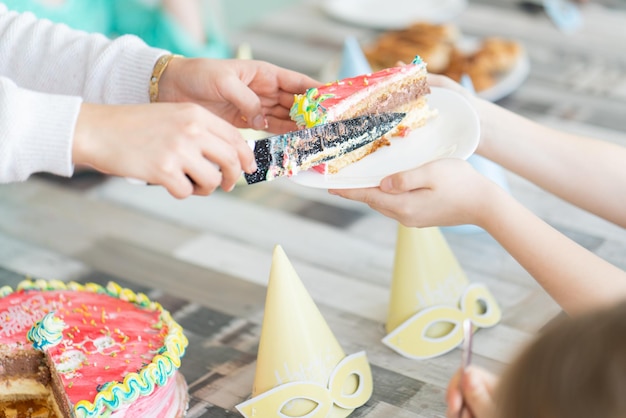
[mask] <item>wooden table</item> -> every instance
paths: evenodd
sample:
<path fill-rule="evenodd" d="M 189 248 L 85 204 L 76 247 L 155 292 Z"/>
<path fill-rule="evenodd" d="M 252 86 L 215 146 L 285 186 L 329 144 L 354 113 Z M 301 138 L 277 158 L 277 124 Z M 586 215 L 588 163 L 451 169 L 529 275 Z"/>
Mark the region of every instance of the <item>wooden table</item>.
<path fill-rule="evenodd" d="M 234 407 L 250 395 L 273 246 L 280 243 L 346 353 L 365 350 L 372 366 L 375 388 L 371 400 L 351 417 L 442 417 L 445 413 L 444 390 L 461 357 L 459 349 L 425 362 L 403 358 L 382 344 L 393 262 L 397 223 L 361 205 L 328 195 L 324 190 L 301 188 L 287 180 L 236 188 L 232 193 L 218 192 L 207 198 L 174 199 L 159 188 L 134 186 L 121 179 L 83 172 L 71 180 L 39 175 L 24 183 L 0 186 L 0 284 L 15 285 L 26 276 L 54 279 L 105 282 L 112 279 L 161 301 L 186 330 L 190 344 L 182 366 L 192 397 L 189 417 L 237 417 Z M 626 145 L 626 56 L 623 52 L 626 18 L 625 12 L 591 5 L 584 10 L 585 28 L 569 36 L 556 30 L 544 15 L 527 15 L 511 3 L 496 1 L 473 1 L 457 22 L 465 33 L 474 36 L 505 35 L 522 41 L 530 55 L 531 69 L 528 81 L 500 104 L 554 127 L 580 132 Z M 561 310 L 518 264 L 485 232 L 463 234 L 454 229 L 443 232 L 470 281 L 486 284 L 503 309 L 503 319 L 496 327 L 476 333 L 473 362 L 496 372 L 509 362 L 516 351 Z M 283 10 L 232 36 L 234 43 L 250 42 L 255 57 L 315 75 L 340 53 L 344 36 L 370 37 L 374 32 L 329 19 L 309 0 Z M 617 266 L 626 269 L 626 236 L 623 230 L 558 200 L 518 177 L 506 173 L 511 193 L 553 226 Z"/>

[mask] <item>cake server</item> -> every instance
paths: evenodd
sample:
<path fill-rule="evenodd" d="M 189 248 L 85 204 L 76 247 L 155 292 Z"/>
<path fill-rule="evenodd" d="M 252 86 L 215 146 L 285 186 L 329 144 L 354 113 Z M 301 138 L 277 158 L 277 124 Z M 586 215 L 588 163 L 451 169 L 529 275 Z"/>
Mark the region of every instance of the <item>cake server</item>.
<path fill-rule="evenodd" d="M 374 141 L 398 125 L 405 115 L 404 113 L 383 113 L 360 116 L 355 118 L 327 123 L 310 128 L 304 129 L 253 141 L 253 149 L 258 170 L 251 174 L 245 174 L 246 183 L 252 184 L 276 178 L 282 176 L 292 176 L 299 172 L 341 156 L 357 149 Z"/>

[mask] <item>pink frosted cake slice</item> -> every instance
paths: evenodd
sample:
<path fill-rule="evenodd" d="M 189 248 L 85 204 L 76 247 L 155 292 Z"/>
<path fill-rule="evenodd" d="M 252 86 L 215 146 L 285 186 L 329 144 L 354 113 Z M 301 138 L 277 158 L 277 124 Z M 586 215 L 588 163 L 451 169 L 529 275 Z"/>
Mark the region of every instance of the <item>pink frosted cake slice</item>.
<path fill-rule="evenodd" d="M 175 418 L 184 416 L 188 404 L 187 385 L 178 370 L 187 345 L 182 329 L 158 303 L 150 301 L 146 296 L 110 283 L 106 288 L 92 283 L 86 284 L 39 281 L 23 281 L 14 292 L 10 287 L 0 288 L 0 410 L 18 417 L 25 408 L 40 417 L 52 418 L 79 417 L 138 417 Z"/>
<path fill-rule="evenodd" d="M 302 128 L 311 127 L 328 122 L 347 119 L 366 114 L 389 112 L 403 112 L 408 114 L 396 128 L 370 144 L 315 168 L 321 172 L 335 173 L 344 167 L 368 155 L 382 147 L 390 144 L 390 138 L 397 136 L 406 136 L 410 131 L 423 125 L 435 113 L 429 108 L 426 97 L 431 92 L 427 82 L 426 64 L 418 56 L 412 63 L 389 68 L 370 74 L 365 74 L 327 84 L 318 88 L 311 88 L 301 95 L 296 95 L 289 116 Z"/>

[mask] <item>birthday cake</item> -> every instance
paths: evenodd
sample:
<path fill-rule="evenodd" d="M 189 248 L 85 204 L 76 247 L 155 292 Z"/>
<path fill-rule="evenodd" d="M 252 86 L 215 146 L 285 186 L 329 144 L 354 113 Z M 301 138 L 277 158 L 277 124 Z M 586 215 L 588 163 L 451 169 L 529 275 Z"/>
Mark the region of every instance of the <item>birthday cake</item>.
<path fill-rule="evenodd" d="M 82 417 L 135 417 L 176 418 L 184 416 L 188 404 L 187 385 L 178 370 L 188 342 L 181 328 L 160 304 L 149 300 L 146 295 L 123 288 L 112 282 L 105 287 L 95 284 L 64 283 L 59 281 L 25 280 L 14 290 L 7 286 L 0 288 L 0 416 L 49 418 Z"/>
<path fill-rule="evenodd" d="M 365 157 L 383 146 L 390 145 L 390 138 L 397 136 L 405 136 L 412 130 L 423 125 L 435 113 L 429 108 L 426 97 L 431 92 L 427 82 L 426 64 L 417 56 L 412 63 L 391 67 L 369 74 L 365 74 L 329 83 L 320 87 L 307 90 L 304 94 L 296 95 L 289 116 L 302 128 L 312 127 L 323 123 L 352 118 L 365 114 L 392 112 L 404 112 L 406 116 L 398 126 L 373 142 L 322 165 L 315 167 L 319 171 L 325 173 L 336 173 L 344 167 Z"/>

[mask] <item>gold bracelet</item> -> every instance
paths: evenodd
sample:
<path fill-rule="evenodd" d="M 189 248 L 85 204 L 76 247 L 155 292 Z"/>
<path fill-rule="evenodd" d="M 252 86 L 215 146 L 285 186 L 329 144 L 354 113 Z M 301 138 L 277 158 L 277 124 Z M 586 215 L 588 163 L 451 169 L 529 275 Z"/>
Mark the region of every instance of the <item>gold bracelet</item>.
<path fill-rule="evenodd" d="M 172 54 L 162 56 L 158 59 L 155 65 L 150 79 L 149 92 L 150 102 L 153 103 L 158 101 L 159 91 L 159 82 L 162 75 L 165 70 L 172 59 L 178 55 L 170 55 Z"/>

